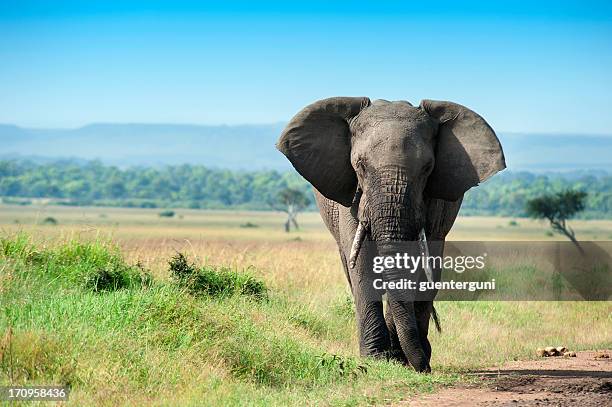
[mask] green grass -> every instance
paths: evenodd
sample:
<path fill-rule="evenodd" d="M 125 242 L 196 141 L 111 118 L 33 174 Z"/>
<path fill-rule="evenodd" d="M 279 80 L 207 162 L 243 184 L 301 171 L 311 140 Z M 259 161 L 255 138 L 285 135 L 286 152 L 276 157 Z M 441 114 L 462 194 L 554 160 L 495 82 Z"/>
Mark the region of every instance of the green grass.
<path fill-rule="evenodd" d="M 383 405 L 465 379 L 464 371 L 499 365 L 509 360 L 534 358 L 537 347 L 562 345 L 574 350 L 611 348 L 612 311 L 608 302 L 494 302 L 436 302 L 444 331 L 440 334 L 431 329 L 433 375 L 421 375 L 396 364 L 359 357 L 352 302 L 333 245 L 305 240 L 300 242 L 255 240 L 188 241 L 175 247 L 175 240 L 140 240 L 132 238 L 129 229 L 121 229 L 122 250 L 109 240 L 92 237 L 71 238 L 20 234 L 0 236 L 0 384 L 70 384 L 72 405 L 178 405 Z M 515 259 L 508 256 L 506 267 L 502 258 L 499 268 L 529 277 L 530 269 L 520 269 Z M 139 261 L 155 269 L 151 274 Z M 223 234 L 232 228 L 218 226 Z M 172 228 L 159 228 L 171 234 Z M 176 253 L 189 253 L 189 259 Z"/>
<path fill-rule="evenodd" d="M 328 313 L 317 313 L 306 305 L 294 302 L 282 293 L 268 292 L 264 283 L 240 271 L 198 267 L 187 262 L 188 275 L 169 280 L 155 280 L 139 266 L 126 263 L 118 248 L 107 242 L 86 242 L 70 241 L 50 247 L 35 246 L 26 234 L 0 238 L 0 384 L 64 384 L 72 387 L 71 402 L 75 404 L 143 404 L 277 405 L 315 403 L 335 405 L 355 405 L 402 398 L 415 391 L 431 391 L 435 386 L 454 383 L 459 375 L 452 373 L 419 375 L 399 365 L 330 351 L 321 343 L 344 335 L 344 326 L 353 319 L 343 302 Z M 220 282 L 228 284 L 230 289 L 219 291 Z"/>
<path fill-rule="evenodd" d="M 179 252 L 169 261 L 169 270 L 172 277 L 179 285 L 185 288 L 192 294 L 201 294 L 211 296 L 229 296 L 237 294 L 251 296 L 257 299 L 267 299 L 267 289 L 263 281 L 259 280 L 247 272 L 239 272 L 226 267 L 213 267 L 211 266 L 199 267 L 193 263 L 190 263 L 184 254 Z"/>

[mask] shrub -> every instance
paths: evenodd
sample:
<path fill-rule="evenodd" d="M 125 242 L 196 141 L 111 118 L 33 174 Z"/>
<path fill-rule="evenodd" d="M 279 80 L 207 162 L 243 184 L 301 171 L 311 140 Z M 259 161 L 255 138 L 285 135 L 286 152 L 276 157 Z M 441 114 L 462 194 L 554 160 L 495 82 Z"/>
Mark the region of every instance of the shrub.
<path fill-rule="evenodd" d="M 250 222 L 246 222 L 246 223 L 240 225 L 241 228 L 257 228 L 260 227 L 256 224 Z"/>
<path fill-rule="evenodd" d="M 171 275 L 176 283 L 185 288 L 193 294 L 203 294 L 215 297 L 221 297 L 235 295 L 242 295 L 249 296 L 259 299 L 267 298 L 267 289 L 264 283 L 248 273 L 240 272 L 224 267 L 218 267 L 206 266 L 198 268 L 195 264 L 189 263 L 185 255 L 181 253 L 177 253 L 169 262 L 169 268 Z"/>
<path fill-rule="evenodd" d="M 49 225 L 57 225 L 58 223 L 58 221 L 53 217 L 46 217 L 42 222 L 42 224 Z"/>
<path fill-rule="evenodd" d="M 195 264 L 189 263 L 186 257 L 183 253 L 178 252 L 175 256 L 173 256 L 169 262 L 169 269 L 173 278 L 177 281 L 183 281 L 187 279 L 196 274 L 197 274 L 197 270 Z"/>
<path fill-rule="evenodd" d="M 160 218 L 161 217 L 166 217 L 170 218 L 175 216 L 175 212 L 172 210 L 166 210 L 159 213 Z"/>
<path fill-rule="evenodd" d="M 90 242 L 84 243 L 75 241 L 71 241 L 51 253 L 50 262 L 56 266 L 57 271 L 62 278 L 70 279 L 89 290 L 96 292 L 114 291 L 127 288 L 139 288 L 149 286 L 153 280 L 150 274 L 141 264 L 133 265 L 126 263 L 117 247 L 99 242 Z"/>
<path fill-rule="evenodd" d="M 85 278 L 84 286 L 88 289 L 94 292 L 101 292 L 116 291 L 121 289 L 137 287 L 143 287 L 150 286 L 152 282 L 152 276 L 147 272 L 141 269 L 139 273 L 134 266 L 122 265 L 116 265 L 113 267 L 96 269 L 87 274 Z"/>
<path fill-rule="evenodd" d="M 10 259 L 22 262 L 27 265 L 37 266 L 35 270 L 53 279 L 67 282 L 71 285 L 85 288 L 95 292 L 118 290 L 124 288 L 138 288 L 152 284 L 152 275 L 140 264 L 132 265 L 127 263 L 121 255 L 118 247 L 100 241 L 88 242 L 69 241 L 56 247 L 38 249 L 32 243 L 31 237 L 26 234 L 21 233 L 11 237 L 0 238 L 0 258 Z"/>

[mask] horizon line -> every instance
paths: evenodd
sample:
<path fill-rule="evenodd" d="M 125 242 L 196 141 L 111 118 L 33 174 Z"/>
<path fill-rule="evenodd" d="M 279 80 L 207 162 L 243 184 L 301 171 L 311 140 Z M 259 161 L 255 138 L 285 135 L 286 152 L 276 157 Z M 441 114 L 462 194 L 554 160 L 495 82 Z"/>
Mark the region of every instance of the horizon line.
<path fill-rule="evenodd" d="M 132 126 L 173 126 L 196 127 L 235 127 L 258 126 L 274 126 L 286 124 L 288 121 L 265 122 L 259 123 L 238 123 L 234 124 L 222 123 L 215 124 L 207 123 L 171 122 L 92 122 L 77 126 L 71 127 L 51 127 L 45 126 L 41 127 L 33 126 L 24 126 L 13 123 L 0 122 L 0 126 L 13 127 L 24 130 L 42 131 L 47 130 L 60 130 L 71 131 L 80 130 L 89 127 L 99 125 Z M 509 135 L 525 135 L 527 134 L 545 136 L 574 136 L 579 135 L 583 136 L 606 137 L 612 137 L 612 133 L 604 133 L 565 131 L 556 131 L 552 130 L 548 131 L 510 130 L 495 130 L 495 133 Z"/>

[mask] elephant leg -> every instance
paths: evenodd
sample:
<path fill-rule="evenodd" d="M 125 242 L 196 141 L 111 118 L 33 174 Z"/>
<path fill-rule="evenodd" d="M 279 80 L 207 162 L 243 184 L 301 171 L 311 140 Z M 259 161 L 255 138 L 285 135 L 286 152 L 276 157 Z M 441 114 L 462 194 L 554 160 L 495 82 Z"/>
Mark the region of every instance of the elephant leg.
<path fill-rule="evenodd" d="M 408 365 L 409 364 L 407 359 L 403 352 L 400 344 L 396 326 L 393 318 L 393 314 L 391 310 L 388 298 L 387 299 L 387 303 L 385 315 L 385 319 L 387 327 L 389 332 L 390 344 L 390 349 L 389 354 L 391 359 L 395 360 L 404 365 Z"/>
<path fill-rule="evenodd" d="M 359 284 L 353 287 L 353 292 L 355 300 L 357 327 L 358 328 L 360 352 L 361 356 L 386 357 L 390 346 L 389 334 L 383 313 L 382 296 L 375 297 L 371 291 Z"/>
<path fill-rule="evenodd" d="M 431 345 L 428 339 L 428 334 L 429 324 L 433 306 L 433 302 L 429 301 L 419 301 L 414 303 L 416 317 L 420 338 L 421 345 L 426 356 L 428 365 L 430 364 L 431 355 L 432 351 Z"/>
<path fill-rule="evenodd" d="M 392 296 L 389 300 L 389 306 L 391 310 L 396 329 L 399 342 L 404 354 L 413 368 L 419 372 L 428 372 L 431 370 L 427 356 L 421 344 L 421 340 L 415 312 L 414 302 L 401 300 Z"/>

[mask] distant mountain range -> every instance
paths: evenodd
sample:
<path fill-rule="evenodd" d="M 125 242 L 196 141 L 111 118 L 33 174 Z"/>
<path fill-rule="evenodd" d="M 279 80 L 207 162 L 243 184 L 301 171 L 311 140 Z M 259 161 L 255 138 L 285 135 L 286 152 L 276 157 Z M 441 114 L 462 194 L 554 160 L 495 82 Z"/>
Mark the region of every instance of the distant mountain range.
<path fill-rule="evenodd" d="M 162 124 L 93 124 L 74 129 L 33 129 L 0 124 L 0 159 L 25 158 L 41 161 L 63 158 L 82 160 L 98 159 L 105 163 L 125 167 L 139 165 L 147 166 L 172 165 L 187 163 L 205 165 L 210 167 L 247 170 L 262 169 L 286 170 L 290 168 L 290 163 L 273 147 L 285 123 L 263 125 L 213 126 Z M 508 166 L 511 170 L 536 172 L 590 170 L 612 171 L 612 136 L 569 134 L 522 134 L 498 133 L 504 148 Z"/>

